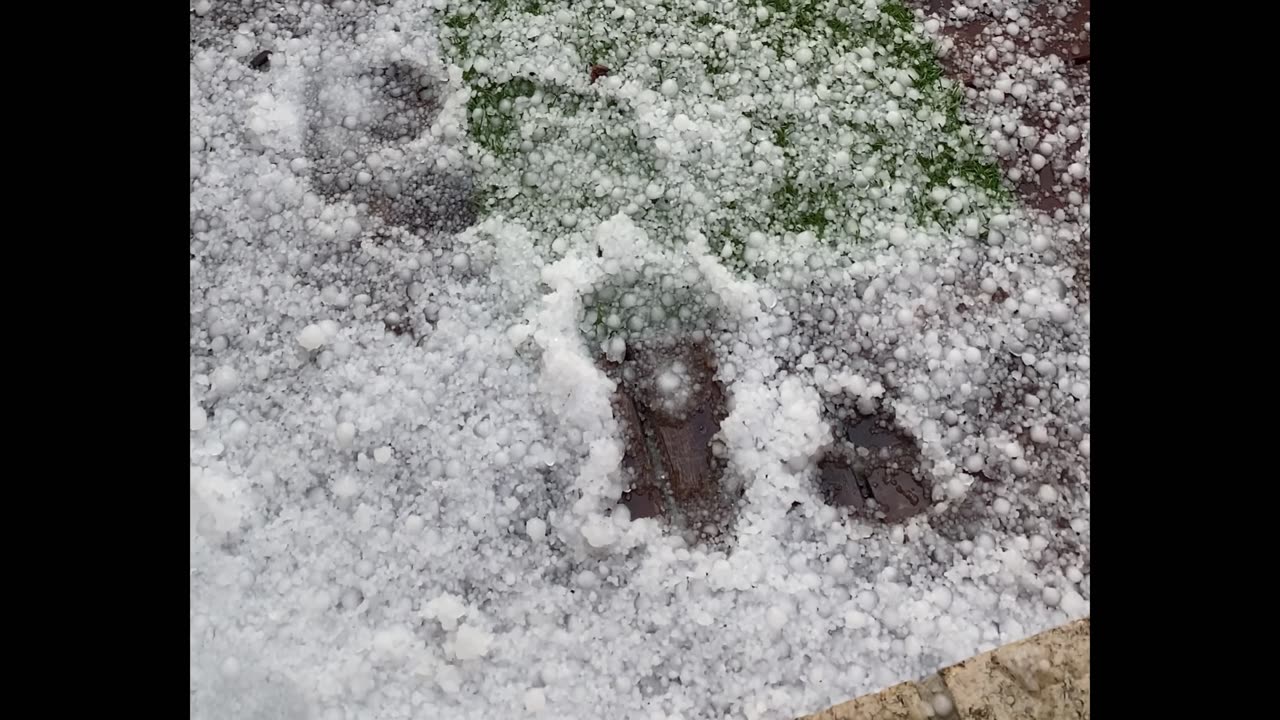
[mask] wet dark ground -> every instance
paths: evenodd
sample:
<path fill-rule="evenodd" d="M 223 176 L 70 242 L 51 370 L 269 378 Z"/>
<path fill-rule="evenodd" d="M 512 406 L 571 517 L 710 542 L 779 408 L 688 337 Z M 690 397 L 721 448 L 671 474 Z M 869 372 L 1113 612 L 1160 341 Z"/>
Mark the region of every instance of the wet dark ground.
<path fill-rule="evenodd" d="M 838 438 L 833 449 L 819 464 L 819 483 L 824 499 L 831 505 L 848 508 L 856 515 L 892 523 L 899 522 L 928 509 L 930 502 L 930 483 L 921 463 L 919 446 L 914 439 L 893 427 L 893 418 L 886 413 L 852 418 L 837 425 L 844 431 L 844 438 Z"/>

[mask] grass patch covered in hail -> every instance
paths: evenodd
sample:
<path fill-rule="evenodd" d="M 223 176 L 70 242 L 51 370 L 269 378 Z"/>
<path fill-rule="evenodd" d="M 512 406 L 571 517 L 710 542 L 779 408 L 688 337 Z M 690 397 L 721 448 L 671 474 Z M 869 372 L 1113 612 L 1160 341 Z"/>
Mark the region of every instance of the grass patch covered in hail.
<path fill-rule="evenodd" d="M 1005 105 L 972 103 L 943 76 L 922 16 L 895 2 L 608 0 L 592 2 L 434 0 L 297 2 L 199 0 L 191 6 L 190 407 L 191 714 L 193 718 L 790 718 L 897 682 L 1089 613 L 1089 300 L 1073 259 L 1087 233 L 1087 190 L 1054 216 L 1027 212 L 1011 198 L 980 127 L 1019 129 Z M 707 450 L 718 516 L 680 511 L 635 518 L 625 495 L 642 481 L 618 397 L 631 392 L 662 423 L 646 442 L 665 443 L 682 417 L 715 417 Z M 822 489 L 823 465 L 835 456 L 867 459 L 872 436 L 849 430 L 865 418 L 889 418 L 923 484 L 920 513 L 895 519 L 833 505 Z M 1059 103 L 1061 63 L 1024 63 L 1018 83 L 1028 103 Z M 1071 182 L 1087 180 L 1087 121 L 1062 136 L 1086 142 L 1079 157 L 1056 157 L 1054 141 L 1028 145 Z M 668 482 L 672 457 L 654 452 L 658 481 Z"/>
<path fill-rule="evenodd" d="M 897 2 L 851 4 L 832 0 L 780 0 L 776 2 L 477 2 L 453 0 L 446 5 L 443 40 L 450 59 L 460 67 L 468 89 L 467 124 L 485 210 L 513 218 L 549 238 L 625 213 L 646 231 L 680 243 L 688 232 L 700 232 L 731 263 L 751 268 L 764 258 L 760 245 L 804 232 L 848 253 L 884 234 L 889 226 L 952 227 L 961 216 L 983 222 L 1010 202 L 992 158 L 961 118 L 961 91 L 943 76 L 931 43 L 921 34 L 910 11 Z"/>

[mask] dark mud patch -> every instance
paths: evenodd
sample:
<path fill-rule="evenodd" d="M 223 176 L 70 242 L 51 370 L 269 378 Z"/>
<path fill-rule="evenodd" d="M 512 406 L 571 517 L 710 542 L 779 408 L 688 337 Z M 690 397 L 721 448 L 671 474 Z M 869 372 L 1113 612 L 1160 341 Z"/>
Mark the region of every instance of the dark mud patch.
<path fill-rule="evenodd" d="M 892 523 L 900 522 L 927 510 L 931 503 L 931 483 L 923 463 L 919 446 L 915 439 L 896 429 L 891 416 L 885 412 L 868 416 L 856 416 L 839 423 L 843 431 L 834 446 L 819 463 L 819 489 L 825 501 L 834 506 L 847 508 L 857 516 Z"/>
<path fill-rule="evenodd" d="M 725 464 L 714 451 L 715 437 L 727 411 L 723 386 L 715 379 L 716 363 L 708 348 L 701 344 L 664 343 L 630 348 L 624 361 L 606 368 L 620 384 L 614 402 L 626 445 L 624 467 L 631 480 L 622 500 L 634 517 L 662 517 L 707 539 L 719 537 L 732 525 L 739 493 L 727 491 L 722 482 Z M 662 378 L 671 375 L 679 376 L 679 387 L 674 390 Z"/>

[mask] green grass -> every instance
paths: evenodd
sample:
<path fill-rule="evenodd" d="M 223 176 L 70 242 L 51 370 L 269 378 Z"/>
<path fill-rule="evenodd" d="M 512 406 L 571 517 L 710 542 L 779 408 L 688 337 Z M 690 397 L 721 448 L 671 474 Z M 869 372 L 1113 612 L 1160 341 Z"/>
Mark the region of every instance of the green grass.
<path fill-rule="evenodd" d="M 476 20 L 475 14 L 465 16 L 458 14 L 446 16 L 443 24 L 449 30 L 448 34 L 451 43 L 459 56 L 465 57 L 470 54 L 469 49 L 470 27 Z"/>
<path fill-rule="evenodd" d="M 865 144 L 850 149 L 853 158 L 878 158 L 881 171 L 874 181 L 886 189 L 885 179 L 915 178 L 910 210 L 918 223 L 950 227 L 955 219 L 929 200 L 929 191 L 936 187 L 971 187 L 982 191 L 994 205 L 1012 200 L 997 165 L 980 151 L 975 135 L 964 122 L 962 90 L 946 79 L 931 44 L 914 32 L 914 14 L 898 0 L 883 3 L 879 21 L 865 25 L 854 15 L 835 14 L 840 5 L 826 0 L 761 0 L 772 13 L 765 26 L 769 46 L 782 58 L 800 37 L 818 37 L 843 51 L 872 42 L 890 50 L 898 66 L 910 70 L 914 79 L 912 96 L 901 100 L 904 115 L 922 108 L 942 114 L 942 128 L 908 141 L 890 128 L 885 134 L 860 128 L 855 131 Z M 787 169 L 779 187 L 765 191 L 772 208 L 766 212 L 749 198 L 740 211 L 735 203 L 721 205 L 720 219 L 705 229 L 710 237 L 731 239 L 756 229 L 768 233 L 808 231 L 831 242 L 859 241 L 837 230 L 851 215 L 847 188 L 817 172 L 794 170 L 798 163 L 810 161 L 839 129 L 798 126 L 791 111 L 773 107 L 751 119 L 782 152 Z M 567 118 L 582 112 L 623 113 L 616 120 L 626 125 L 628 109 L 591 93 L 584 95 L 521 78 L 497 85 L 469 70 L 463 75 L 474 91 L 468 105 L 469 136 L 478 146 L 515 170 L 521 165 L 519 111 L 515 104 L 541 90 L 547 99 L 539 109 L 549 140 L 558 136 L 555 117 Z M 642 49 L 649 39 L 608 31 L 608 23 L 591 22 L 568 30 L 570 38 L 582 38 L 579 52 L 585 64 L 601 64 L 621 72 L 625 59 Z M 545 3 L 498 0 L 478 5 L 473 15 L 449 14 L 445 19 L 444 42 L 458 60 L 470 56 L 477 20 L 542 12 Z M 601 164 L 618 173 L 648 172 L 655 176 L 651 155 L 637 146 L 634 137 L 605 137 L 598 142 Z M 690 5 L 661 2 L 656 9 L 665 22 L 682 21 L 701 28 L 715 24 L 716 17 L 695 14 Z M 732 70 L 736 61 L 713 52 L 695 61 L 720 93 L 716 79 Z M 479 193 L 478 206 L 489 212 L 513 202 L 544 203 L 538 191 L 525 191 L 514 201 L 494 193 Z M 679 222 L 678 209 L 659 199 L 640 220 L 652 231 L 668 220 Z M 594 212 L 595 195 L 547 197 L 554 205 Z M 819 61 L 804 69 L 813 88 L 824 66 Z M 587 19 L 607 10 L 582 0 Z M 652 63 L 660 78 L 668 76 L 670 61 Z M 502 100 L 512 101 L 511 112 L 501 111 Z M 686 73 L 682 82 L 689 82 L 686 66 L 669 70 Z M 742 257 L 739 247 L 731 257 Z"/>
<path fill-rule="evenodd" d="M 496 155 L 506 155 L 514 151 L 518 125 L 514 103 L 517 98 L 533 96 L 537 86 L 529 79 L 517 78 L 499 85 L 492 84 L 475 88 L 468 104 L 469 131 L 473 139 L 480 145 Z M 503 99 L 512 101 L 514 107 L 505 113 L 500 106 Z"/>
<path fill-rule="evenodd" d="M 828 226 L 833 222 L 826 217 L 826 210 L 838 210 L 838 200 L 836 192 L 833 188 L 811 188 L 799 186 L 794 178 L 788 177 L 783 186 L 772 195 L 773 207 L 772 223 L 792 232 L 811 232 L 820 238 L 826 238 Z"/>

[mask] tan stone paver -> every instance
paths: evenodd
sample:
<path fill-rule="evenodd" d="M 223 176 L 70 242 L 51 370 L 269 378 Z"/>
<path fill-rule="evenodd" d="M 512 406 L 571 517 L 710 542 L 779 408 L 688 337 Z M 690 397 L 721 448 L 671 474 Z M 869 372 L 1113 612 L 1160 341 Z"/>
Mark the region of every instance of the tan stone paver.
<path fill-rule="evenodd" d="M 945 669 L 919 682 L 900 683 L 881 692 L 854 699 L 800 720 L 1087 720 L 1089 716 L 1089 622 L 1086 618 L 974 657 Z"/>
<path fill-rule="evenodd" d="M 959 716 L 965 720 L 1083 720 L 1089 717 L 1089 620 L 1085 619 L 975 657 L 941 671 L 941 676 L 952 694 Z"/>

